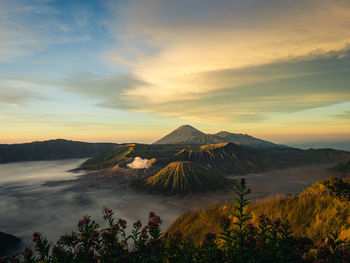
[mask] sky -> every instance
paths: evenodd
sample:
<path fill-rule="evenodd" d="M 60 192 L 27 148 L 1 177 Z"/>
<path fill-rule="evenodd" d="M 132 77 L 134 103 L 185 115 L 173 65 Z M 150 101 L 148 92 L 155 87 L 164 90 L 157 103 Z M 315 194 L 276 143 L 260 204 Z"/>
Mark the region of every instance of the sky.
<path fill-rule="evenodd" d="M 350 142 L 350 2 L 346 0 L 176 0 L 118 0 L 0 0 L 0 143 L 13 143 L 60 138 L 85 141 L 132 142 L 151 143 L 183 124 L 189 124 L 207 133 L 214 133 L 224 130 L 237 133 L 245 133 L 264 139 L 286 144 L 314 142 Z"/>

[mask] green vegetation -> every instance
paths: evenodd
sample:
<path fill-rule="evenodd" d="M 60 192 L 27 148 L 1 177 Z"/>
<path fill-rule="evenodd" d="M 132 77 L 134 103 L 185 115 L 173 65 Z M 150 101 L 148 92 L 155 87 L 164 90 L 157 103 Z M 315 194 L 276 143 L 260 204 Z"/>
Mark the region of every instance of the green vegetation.
<path fill-rule="evenodd" d="M 172 162 L 156 174 L 155 175 L 137 182 L 134 185 L 135 188 L 146 191 L 150 193 L 165 194 L 169 195 L 174 194 L 181 194 L 203 192 L 212 191 L 232 187 L 233 181 L 227 179 L 221 176 L 217 175 L 212 171 L 196 163 L 190 162 Z"/>
<path fill-rule="evenodd" d="M 91 158 L 85 162 L 81 165 L 81 168 L 89 170 L 94 170 L 101 169 L 114 166 L 120 163 L 120 162 L 124 162 L 130 159 L 130 158 L 126 156 L 132 151 L 135 145 L 133 144 L 127 144 L 129 145 L 116 146 L 111 150 L 92 158 Z"/>
<path fill-rule="evenodd" d="M 88 160 L 80 166 L 81 169 L 94 170 L 107 168 L 112 167 L 118 165 L 124 165 L 134 157 L 139 157 L 149 159 L 155 158 L 158 159 L 173 159 L 176 153 L 183 149 L 184 146 L 178 145 L 158 145 L 136 144 L 122 144 L 124 145 L 119 145 L 108 151 L 98 155 Z M 191 146 L 186 147 L 191 149 Z"/>
<path fill-rule="evenodd" d="M 134 158 L 139 157 L 149 159 L 157 158 L 157 169 L 163 168 L 168 164 L 175 161 L 190 161 L 200 164 L 205 167 L 211 167 L 216 173 L 227 174 L 243 174 L 261 172 L 273 169 L 278 169 L 306 165 L 321 163 L 340 162 L 348 161 L 350 158 L 350 152 L 340 151 L 330 149 L 312 150 L 304 150 L 292 148 L 270 148 L 262 149 L 252 148 L 231 143 L 218 143 L 220 144 L 198 145 L 190 145 L 172 144 L 168 145 L 160 144 L 149 145 L 145 144 L 129 144 L 119 145 L 108 151 L 94 157 L 85 162 L 80 168 L 90 170 L 103 169 L 113 167 L 117 165 L 124 166 Z"/>
<path fill-rule="evenodd" d="M 220 143 L 216 144 L 212 144 L 204 145 L 200 146 L 200 150 L 212 150 L 214 149 L 221 148 L 227 145 L 229 143 Z"/>
<path fill-rule="evenodd" d="M 319 245 L 331 234 L 337 234 L 342 239 L 350 239 L 350 203 L 346 194 L 349 190 L 350 185 L 342 179 L 331 178 L 318 183 L 311 187 L 306 189 L 298 195 L 289 196 L 289 197 L 278 196 L 252 202 L 247 208 L 252 216 L 252 222 L 257 222 L 259 219 L 259 215 L 263 213 L 271 218 L 278 217 L 289 221 L 291 229 L 295 237 L 302 238 L 307 238 Z M 168 229 L 169 234 L 180 230 L 191 235 L 197 243 L 201 242 L 204 238 L 205 233 L 208 231 L 219 232 L 220 228 L 219 220 L 222 214 L 227 214 L 234 210 L 231 203 L 222 204 L 216 203 L 202 210 L 196 210 L 185 213 L 175 221 Z"/>
<path fill-rule="evenodd" d="M 88 216 L 86 216 L 78 222 L 78 231 L 63 235 L 55 245 L 50 244 L 46 238 L 37 232 L 33 234 L 33 241 L 35 245 L 35 250 L 26 248 L 23 254 L 23 263 L 117 263 L 121 262 L 150 263 L 196 263 L 264 263 L 268 262 L 275 263 L 311 263 L 322 262 L 347 263 L 350 259 L 350 242 L 338 239 L 336 234 L 329 235 L 322 245 L 315 246 L 312 241 L 304 238 L 298 238 L 292 235 L 288 221 L 284 222 L 279 218 L 271 219 L 263 213 L 259 217 L 257 223 L 251 223 L 252 214 L 246 209 L 249 202 L 245 197 L 250 191 L 243 178 L 240 184 L 235 187 L 237 196 L 229 214 L 222 214 L 218 221 L 220 226 L 219 233 L 207 232 L 204 236 L 203 242 L 199 245 L 195 244 L 191 236 L 180 231 L 170 234 L 162 234 L 160 230 L 161 219 L 154 212 L 150 213 L 148 223 L 143 227 L 141 221 L 134 222 L 130 235 L 126 234 L 127 222 L 120 218 L 116 223 L 111 209 L 105 208 L 103 217 L 107 225 L 101 229 L 99 225 Z M 0 263 L 19 263 L 20 261 L 16 256 L 0 258 Z"/>

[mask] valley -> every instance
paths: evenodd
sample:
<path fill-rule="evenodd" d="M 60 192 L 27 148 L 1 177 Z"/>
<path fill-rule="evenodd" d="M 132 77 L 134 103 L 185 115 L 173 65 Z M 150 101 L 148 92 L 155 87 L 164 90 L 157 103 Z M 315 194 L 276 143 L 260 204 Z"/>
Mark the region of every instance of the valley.
<path fill-rule="evenodd" d="M 140 218 L 144 223 L 149 212 L 154 211 L 161 216 L 163 222 L 162 227 L 164 231 L 176 218 L 186 211 L 194 209 L 199 209 L 217 201 L 222 202 L 226 200 L 231 200 L 234 194 L 233 189 L 221 190 L 212 192 L 195 194 L 169 196 L 159 195 L 153 195 L 136 191 L 129 186 L 129 181 L 117 176 L 113 176 L 106 171 L 92 172 L 71 173 L 71 178 L 64 176 L 65 172 L 78 166 L 83 160 L 78 162 L 48 161 L 48 165 L 56 168 L 51 170 L 52 175 L 44 180 L 28 183 L 27 179 L 18 180 L 1 184 L 0 191 L 0 207 L 2 212 L 0 218 L 0 230 L 20 238 L 27 244 L 31 244 L 31 236 L 33 232 L 38 231 L 43 233 L 52 241 L 56 240 L 61 234 L 75 229 L 75 223 L 84 215 L 88 214 L 102 224 L 102 207 L 107 206 L 116 211 L 116 217 L 126 219 L 130 224 Z M 270 172 L 250 174 L 244 176 L 252 190 L 251 199 L 261 198 L 279 193 L 288 195 L 297 192 L 309 186 L 315 181 L 338 174 L 329 169 L 332 165 L 324 164 L 293 168 Z M 30 167 L 33 175 L 43 167 L 41 162 L 23 163 L 22 168 L 12 164 L 12 175 L 28 174 L 26 167 Z M 63 173 L 64 177 L 59 176 Z"/>

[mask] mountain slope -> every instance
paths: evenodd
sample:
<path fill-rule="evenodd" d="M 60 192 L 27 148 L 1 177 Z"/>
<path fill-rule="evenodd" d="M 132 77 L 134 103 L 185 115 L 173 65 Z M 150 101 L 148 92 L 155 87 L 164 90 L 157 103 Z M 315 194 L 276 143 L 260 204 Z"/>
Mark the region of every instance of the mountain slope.
<path fill-rule="evenodd" d="M 0 163 L 4 163 L 20 161 L 52 160 L 58 159 L 79 158 L 90 157 L 106 151 L 112 148 L 116 144 L 110 143 L 90 143 L 59 139 L 55 140 L 51 140 L 47 141 L 37 142 L 18 144 L 0 144 Z"/>
<path fill-rule="evenodd" d="M 195 162 L 219 172 L 227 174 L 243 174 L 259 172 L 272 169 L 282 168 L 326 162 L 342 162 L 350 160 L 350 152 L 341 151 L 329 149 L 312 150 L 304 150 L 292 148 L 273 148 L 257 149 L 243 146 L 231 143 L 219 144 L 217 148 L 215 145 L 207 146 L 202 146 L 201 149 L 184 149 L 176 155 L 176 159 L 180 161 L 190 161 Z"/>
<path fill-rule="evenodd" d="M 293 148 L 253 148 L 231 143 L 219 143 L 221 144 L 197 145 L 167 145 L 155 144 L 151 145 L 141 144 L 130 144 L 118 145 L 106 152 L 100 154 L 86 161 L 80 168 L 91 170 L 110 168 L 117 165 L 124 167 L 136 157 L 144 159 L 157 159 L 156 164 L 158 171 L 170 163 L 176 161 L 189 161 L 197 163 L 220 174 L 243 174 L 261 172 L 269 170 L 321 163 L 335 163 L 346 162 L 350 160 L 350 152 L 335 150 L 331 149 L 305 150 Z"/>
<path fill-rule="evenodd" d="M 108 168 L 113 167 L 117 165 L 124 166 L 134 158 L 139 157 L 143 159 L 157 159 L 157 163 L 165 160 L 166 164 L 170 163 L 174 158 L 175 154 L 182 150 L 185 147 L 182 145 L 158 145 L 136 144 L 125 144 L 121 145 L 118 145 L 109 150 L 89 159 L 81 165 L 80 169 L 94 170 Z"/>
<path fill-rule="evenodd" d="M 189 162 L 172 162 L 165 167 L 155 175 L 135 183 L 134 187 L 141 190 L 144 190 L 151 193 L 176 194 L 194 193 L 211 191 L 220 189 L 224 189 L 232 185 L 232 181 L 217 175 L 212 171 L 203 167 L 197 163 Z"/>
<path fill-rule="evenodd" d="M 155 144 L 188 144 L 186 145 L 195 144 L 203 145 L 210 144 L 215 144 L 229 142 L 246 146 L 257 148 L 286 147 L 279 145 L 273 143 L 256 138 L 249 135 L 243 134 L 239 134 L 231 133 L 223 131 L 216 134 L 205 134 L 189 125 L 185 125 L 181 126 L 169 134 L 154 143 Z"/>
<path fill-rule="evenodd" d="M 14 236 L 1 232 L 0 233 L 0 257 L 7 256 L 11 256 L 9 255 L 14 254 L 24 247 L 24 243 L 18 238 Z"/>
<path fill-rule="evenodd" d="M 254 137 L 246 134 L 237 134 L 224 131 L 218 132 L 220 133 L 215 134 L 215 136 L 221 138 L 226 142 L 231 142 L 237 144 L 243 145 L 256 148 L 262 148 L 279 147 L 284 147 L 280 145 L 279 145 L 260 139 Z"/>
<path fill-rule="evenodd" d="M 319 245 L 326 239 L 329 233 L 339 233 L 339 239 L 350 239 L 350 202 L 346 199 L 337 197 L 342 195 L 340 192 L 334 193 L 334 191 L 324 191 L 325 188 L 334 189 L 332 182 L 334 181 L 339 186 L 339 180 L 328 179 L 317 183 L 311 187 L 306 189 L 298 195 L 294 195 L 287 197 L 273 197 L 254 201 L 248 206 L 248 210 L 253 216 L 252 222 L 258 223 L 260 214 L 264 214 L 273 219 L 278 217 L 284 220 L 289 220 L 291 227 L 291 231 L 298 237 L 307 237 Z M 167 230 L 171 234 L 179 230 L 192 236 L 197 243 L 203 240 L 205 233 L 209 232 L 213 232 L 217 233 L 221 232 L 220 223 L 220 215 L 232 213 L 233 209 L 231 204 L 221 204 L 217 203 L 204 208 L 200 211 L 196 210 L 186 212 L 172 223 Z M 345 181 L 341 181 L 342 186 L 337 189 L 349 189 L 350 185 Z"/>
<path fill-rule="evenodd" d="M 172 132 L 154 143 L 155 144 L 183 144 L 188 142 L 189 143 L 195 139 L 196 138 L 205 135 L 205 134 L 189 125 L 183 125 L 178 128 Z"/>

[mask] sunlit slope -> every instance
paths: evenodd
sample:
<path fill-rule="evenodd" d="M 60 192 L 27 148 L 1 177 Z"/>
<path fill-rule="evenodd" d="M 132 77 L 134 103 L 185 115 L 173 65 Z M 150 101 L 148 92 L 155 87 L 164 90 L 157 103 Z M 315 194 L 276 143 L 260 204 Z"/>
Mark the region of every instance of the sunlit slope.
<path fill-rule="evenodd" d="M 233 182 L 221 176 L 217 175 L 212 171 L 203 167 L 197 163 L 189 162 L 172 162 L 165 167 L 155 175 L 138 182 L 135 185 L 136 188 L 152 193 L 173 194 L 177 194 L 194 193 L 212 191 L 220 189 L 224 189 L 232 185 Z"/>
<path fill-rule="evenodd" d="M 130 144 L 128 145 L 116 146 L 111 150 L 90 159 L 85 162 L 81 165 L 81 168 L 92 170 L 102 169 L 105 168 L 113 166 L 121 162 L 126 161 L 130 159 L 131 158 L 126 156 L 133 151 L 134 145 L 135 144 Z"/>
<path fill-rule="evenodd" d="M 83 169 L 94 170 L 107 168 L 112 167 L 116 165 L 122 165 L 130 161 L 135 157 L 139 157 L 149 159 L 155 158 L 166 159 L 173 159 L 176 153 L 182 150 L 185 147 L 182 145 L 158 145 L 136 144 L 122 144 L 124 145 L 119 145 L 108 151 L 98 155 L 86 161 L 80 168 Z"/>
<path fill-rule="evenodd" d="M 202 165 L 203 167 L 211 169 L 220 174 L 243 174 L 261 172 L 269 170 L 285 168 L 322 163 L 333 163 L 346 162 L 350 160 L 350 152 L 341 151 L 330 149 L 308 150 L 304 150 L 293 148 L 268 148 L 260 149 L 248 147 L 231 143 L 219 143 L 221 144 L 198 145 L 186 145 L 176 144 L 164 145 L 154 144 L 150 145 L 144 144 L 125 144 L 116 146 L 109 151 L 105 152 L 94 157 L 85 162 L 81 167 L 83 169 L 88 169 L 92 170 L 108 168 L 118 165 L 125 166 L 126 163 L 131 162 L 134 157 L 139 157 L 149 159 L 155 158 L 159 169 L 163 168 L 170 163 L 176 161 L 191 161 Z"/>
<path fill-rule="evenodd" d="M 340 179 L 331 178 L 318 183 L 306 189 L 298 195 L 294 195 L 289 197 L 273 197 L 255 201 L 249 205 L 249 210 L 252 214 L 254 223 L 258 221 L 258 217 L 263 213 L 272 218 L 279 217 L 290 222 L 292 231 L 296 236 L 309 238 L 315 242 L 320 244 L 326 238 L 329 233 L 339 233 L 339 237 L 343 239 L 350 238 L 350 209 L 349 194 L 350 186 L 348 182 Z M 232 209 L 231 205 L 214 204 L 202 210 L 197 210 L 186 212 L 172 223 L 168 229 L 170 233 L 180 230 L 193 236 L 197 242 L 203 239 L 206 232 L 220 232 L 219 222 L 222 214 L 229 214 Z"/>

